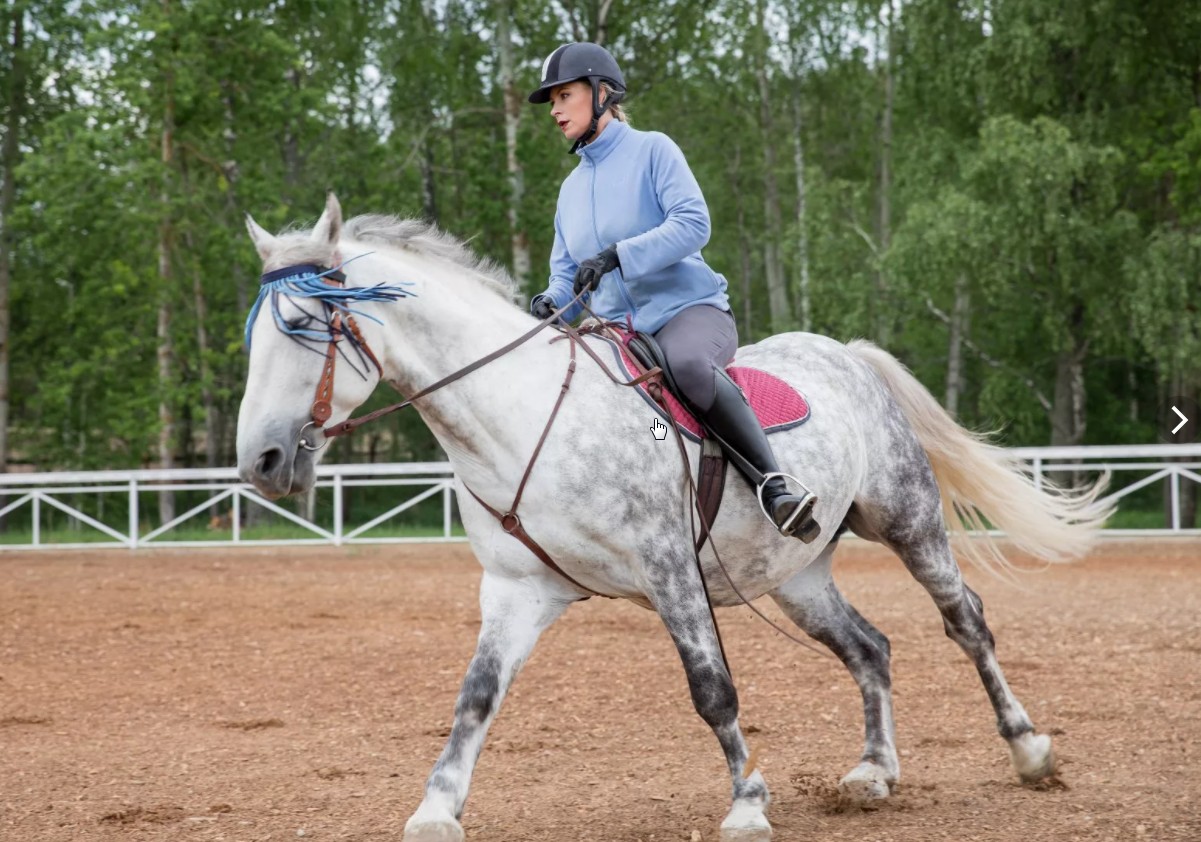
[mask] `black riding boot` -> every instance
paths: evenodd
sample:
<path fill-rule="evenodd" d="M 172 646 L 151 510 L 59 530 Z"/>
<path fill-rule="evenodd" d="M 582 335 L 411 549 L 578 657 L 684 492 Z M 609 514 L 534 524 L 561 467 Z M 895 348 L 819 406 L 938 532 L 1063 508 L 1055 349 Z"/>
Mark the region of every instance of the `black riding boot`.
<path fill-rule="evenodd" d="M 820 532 L 820 527 L 810 516 L 817 497 L 806 488 L 800 496 L 789 493 L 765 433 L 742 391 L 724 371 L 715 368 L 716 398 L 709 411 L 703 415 L 703 422 L 757 470 L 768 477 L 757 491 L 760 504 L 783 535 L 800 538 L 805 544 L 813 541 Z M 753 488 L 756 481 L 747 476 Z"/>

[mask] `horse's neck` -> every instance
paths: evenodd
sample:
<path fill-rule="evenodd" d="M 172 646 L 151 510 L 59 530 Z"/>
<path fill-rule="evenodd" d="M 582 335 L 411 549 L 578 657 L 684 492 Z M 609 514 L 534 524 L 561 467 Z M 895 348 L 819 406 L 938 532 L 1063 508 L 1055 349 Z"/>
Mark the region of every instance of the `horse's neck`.
<path fill-rule="evenodd" d="M 506 469 L 526 446 L 532 419 L 530 405 L 541 406 L 540 395 L 556 392 L 566 366 L 566 351 L 558 342 L 554 351 L 546 345 L 551 333 L 547 330 L 512 351 L 417 401 L 414 405 L 460 473 L 484 477 Z M 411 395 L 500 348 L 534 326 L 532 321 L 500 296 L 478 286 L 478 282 L 461 274 L 422 283 L 416 299 L 397 304 L 390 327 L 395 339 L 386 350 L 385 374 L 404 395 Z"/>

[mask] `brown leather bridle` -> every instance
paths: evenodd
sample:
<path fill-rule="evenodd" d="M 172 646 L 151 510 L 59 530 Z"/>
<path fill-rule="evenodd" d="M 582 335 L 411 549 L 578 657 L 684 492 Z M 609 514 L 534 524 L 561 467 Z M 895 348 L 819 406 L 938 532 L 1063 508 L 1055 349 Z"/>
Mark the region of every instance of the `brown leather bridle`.
<path fill-rule="evenodd" d="M 577 588 L 590 594 L 615 598 L 584 585 L 564 571 L 526 531 L 517 510 L 526 484 L 569 388 L 576 369 L 575 349 L 579 346 L 592 358 L 613 383 L 632 388 L 648 381 L 647 391 L 669 419 L 671 415 L 662 392 L 663 370 L 655 365 L 630 381 L 615 375 L 582 336 L 589 333 L 606 334 L 617 342 L 621 341 L 610 324 L 598 319 L 581 300 L 589 290 L 585 286 L 567 304 L 509 343 L 426 387 L 402 401 L 327 428 L 322 425 L 330 418 L 338 343 L 348 330 L 383 377 L 382 366 L 367 344 L 351 314 L 342 312 L 331 303 L 330 334 L 322 375 L 317 386 L 311 410 L 312 420 L 302 428 L 298 446 L 308 450 L 321 449 L 307 443 L 302 435 L 309 425 L 321 429 L 326 439 L 346 435 L 363 425 L 397 411 L 486 365 L 531 339 L 578 302 L 596 323 L 586 329 L 577 329 L 564 322 L 559 323 L 562 334 L 550 340 L 568 339 L 570 346 L 570 362 L 560 393 L 521 479 L 513 502 L 504 513 L 487 503 L 464 482 L 464 486 L 477 502 L 499 522 L 502 530 L 519 540 L 542 562 Z M 700 516 L 702 540 L 696 541 L 696 520 L 692 520 L 694 554 L 699 576 L 727 672 L 732 676 L 701 564 L 699 550 L 707 539 L 718 564 L 733 591 L 753 612 L 782 634 L 798 644 L 826 657 L 824 653 L 781 627 L 765 615 L 744 596 L 721 559 L 713 540 L 710 521 L 697 500 L 697 488 L 682 436 L 673 422 L 668 425 L 674 435 L 688 481 L 691 512 Z M 340 271 L 329 271 L 324 273 L 325 283 L 344 287 L 347 278 Z M 341 329 L 343 317 L 347 328 Z"/>
<path fill-rule="evenodd" d="M 325 304 L 332 311 L 329 321 L 329 336 L 322 373 L 315 390 L 314 399 L 310 410 L 311 420 L 302 427 L 298 439 L 298 446 L 309 451 L 319 450 L 326 445 L 309 444 L 304 433 L 311 427 L 322 431 L 325 423 L 331 417 L 336 364 L 338 353 L 338 345 L 348 331 L 357 345 L 374 366 L 382 379 L 383 375 L 382 365 L 368 344 L 352 314 L 344 312 L 332 304 Z M 322 280 L 332 286 L 345 287 L 346 275 L 340 271 L 330 270 Z"/>

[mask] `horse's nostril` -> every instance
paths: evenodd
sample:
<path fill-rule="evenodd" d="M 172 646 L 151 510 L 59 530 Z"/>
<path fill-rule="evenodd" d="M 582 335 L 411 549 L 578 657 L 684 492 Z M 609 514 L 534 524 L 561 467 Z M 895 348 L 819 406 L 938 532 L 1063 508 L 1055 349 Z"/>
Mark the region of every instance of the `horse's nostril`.
<path fill-rule="evenodd" d="M 283 458 L 283 451 L 279 448 L 272 448 L 263 452 L 258 459 L 256 466 L 256 472 L 260 476 L 267 476 L 274 472 L 282 462 Z"/>

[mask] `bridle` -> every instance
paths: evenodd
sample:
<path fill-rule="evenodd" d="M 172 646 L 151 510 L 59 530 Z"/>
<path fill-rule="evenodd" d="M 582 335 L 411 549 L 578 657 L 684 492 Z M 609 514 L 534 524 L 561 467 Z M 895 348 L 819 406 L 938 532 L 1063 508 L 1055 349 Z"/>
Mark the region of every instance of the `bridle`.
<path fill-rule="evenodd" d="M 328 444 L 328 440 L 320 445 L 308 443 L 304 435 L 309 426 L 320 432 L 332 414 L 332 404 L 338 348 L 337 344 L 347 333 L 352 337 L 356 345 L 373 365 L 382 379 L 383 375 L 382 365 L 368 344 L 352 314 L 343 312 L 330 304 L 326 307 L 333 311 L 329 321 L 330 337 L 327 345 L 322 373 L 315 390 L 314 399 L 310 410 L 311 420 L 301 429 L 298 440 L 298 447 L 311 451 L 319 450 Z M 346 275 L 340 271 L 332 271 L 325 276 L 327 284 L 345 287 Z"/>
<path fill-rule="evenodd" d="M 333 310 L 329 323 L 329 336 L 322 375 L 317 386 L 310 414 L 312 419 L 301 430 L 297 448 L 314 451 L 326 445 L 310 445 L 304 438 L 304 432 L 311 426 L 321 431 L 327 440 L 353 432 L 358 427 L 411 405 L 415 401 L 457 380 L 495 360 L 534 337 L 578 302 L 598 325 L 588 329 L 577 329 L 563 321 L 560 325 L 561 333 L 550 341 L 566 339 L 570 342 L 570 361 L 560 393 L 520 482 L 512 505 L 504 513 L 489 505 L 464 483 L 465 488 L 483 508 L 499 522 L 502 530 L 520 541 L 547 566 L 579 589 L 598 596 L 607 596 L 579 582 L 560 567 L 526 531 L 517 512 L 523 491 L 568 390 L 576 369 L 575 348 L 582 348 L 615 384 L 632 388 L 648 381 L 648 392 L 669 419 L 670 415 L 662 389 L 663 370 L 656 365 L 629 381 L 615 375 L 582 336 L 588 333 L 606 334 L 620 342 L 610 324 L 598 319 L 581 299 L 590 291 L 586 285 L 567 304 L 509 343 L 426 387 L 402 401 L 328 428 L 323 427 L 331 415 L 335 365 L 338 352 L 337 343 L 348 335 L 383 376 L 382 366 L 367 344 L 351 314 L 328 302 L 324 305 Z M 789 639 L 821 655 L 825 654 L 781 627 L 765 615 L 744 596 L 724 564 L 713 541 L 711 525 L 696 501 L 697 489 L 683 439 L 676 424 L 670 424 L 683 462 L 691 497 L 689 514 L 699 514 L 704 537 L 709 543 L 717 562 L 732 590 L 753 612 Z M 312 270 L 328 284 L 345 287 L 346 277 L 341 271 L 302 264 L 263 275 L 263 283 Z M 727 673 L 731 675 L 698 552 L 703 543 L 696 541 L 696 522 L 693 518 L 692 523 L 696 564 Z"/>
<path fill-rule="evenodd" d="M 336 364 L 340 351 L 339 344 L 348 338 L 357 351 L 373 365 L 382 380 L 383 374 L 382 365 L 364 337 L 353 315 L 348 309 L 328 301 L 323 301 L 327 316 L 328 339 L 326 343 L 322 373 L 316 387 L 310 411 L 310 420 L 299 430 L 297 448 L 313 452 L 322 449 L 329 441 L 318 444 L 310 442 L 306 435 L 308 430 L 322 431 L 325 423 L 332 416 L 332 402 L 335 380 Z M 263 274 L 260 282 L 264 286 L 286 278 L 299 276 L 316 278 L 326 285 L 337 288 L 346 288 L 347 276 L 339 269 L 310 264 L 298 264 Z"/>

